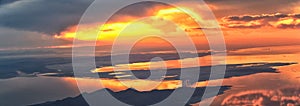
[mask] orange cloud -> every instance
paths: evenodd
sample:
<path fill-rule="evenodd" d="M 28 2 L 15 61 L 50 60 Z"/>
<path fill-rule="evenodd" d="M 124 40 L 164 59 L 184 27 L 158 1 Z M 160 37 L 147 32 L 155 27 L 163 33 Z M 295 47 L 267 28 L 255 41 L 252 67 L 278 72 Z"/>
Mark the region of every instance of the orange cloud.
<path fill-rule="evenodd" d="M 135 17 L 127 15 L 119 14 L 114 15 L 108 22 L 104 23 L 96 23 L 89 25 L 84 25 L 84 27 L 80 32 L 75 32 L 76 26 L 74 26 L 63 32 L 59 35 L 56 35 L 55 38 L 64 39 L 71 39 L 75 38 L 81 40 L 106 40 L 111 41 L 117 36 L 121 33 L 125 36 L 138 36 L 142 33 L 144 34 L 156 32 L 159 35 L 175 35 L 179 28 L 184 30 L 194 28 L 198 28 L 200 27 L 194 19 L 202 20 L 200 16 L 196 14 L 193 10 L 186 7 L 175 8 L 168 6 L 158 6 L 153 9 L 148 10 L 146 15 L 149 16 L 150 13 L 151 18 L 140 21 L 135 21 L 143 17 Z M 124 33 L 123 30 L 127 28 L 128 25 L 134 25 L 135 29 L 133 29 L 128 32 Z M 190 34 L 196 34 L 199 35 L 202 31 L 196 30 L 197 33 L 187 32 Z M 98 33 L 99 32 L 99 37 L 95 39 Z M 192 16 L 188 15 L 187 13 L 191 14 Z M 174 25 L 177 24 L 178 26 Z"/>

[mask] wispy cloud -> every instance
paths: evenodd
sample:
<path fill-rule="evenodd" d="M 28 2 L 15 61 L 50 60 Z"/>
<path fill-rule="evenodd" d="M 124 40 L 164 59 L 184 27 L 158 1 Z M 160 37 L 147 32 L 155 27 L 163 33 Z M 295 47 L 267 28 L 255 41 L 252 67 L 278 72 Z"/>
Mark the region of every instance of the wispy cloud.
<path fill-rule="evenodd" d="M 223 26 L 230 28 L 258 28 L 265 27 L 284 28 L 300 28 L 300 14 L 289 14 L 278 13 L 274 14 L 268 14 L 250 15 L 233 16 L 229 16 L 222 18 Z"/>

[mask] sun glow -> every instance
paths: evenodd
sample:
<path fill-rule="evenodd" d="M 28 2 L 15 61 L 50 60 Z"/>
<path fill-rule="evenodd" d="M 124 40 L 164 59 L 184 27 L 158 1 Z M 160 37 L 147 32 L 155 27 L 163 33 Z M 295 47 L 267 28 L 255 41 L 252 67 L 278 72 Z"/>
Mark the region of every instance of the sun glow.
<path fill-rule="evenodd" d="M 146 22 L 141 22 L 133 23 L 136 27 L 136 29 L 126 33 L 124 33 L 124 36 L 138 36 L 142 33 L 147 34 L 147 32 L 151 32 L 155 31 L 159 32 L 159 30 L 163 30 L 161 32 L 165 32 L 164 30 L 168 30 L 166 29 L 161 29 L 158 27 L 153 27 L 153 25 L 165 24 L 167 24 L 163 26 L 171 26 L 170 24 L 176 23 L 180 27 L 183 29 L 196 28 L 200 27 L 194 19 L 201 20 L 203 19 L 198 15 L 191 9 L 181 7 L 179 8 L 162 8 L 152 13 L 153 14 L 152 18 L 157 18 L 152 21 Z M 111 22 L 109 21 L 106 23 L 98 23 L 89 25 L 85 25 L 79 31 L 75 32 L 75 30 L 77 26 L 73 26 L 71 29 L 73 30 L 67 30 L 59 35 L 56 35 L 55 38 L 62 39 L 66 39 L 70 40 L 75 39 L 92 41 L 90 40 L 98 40 L 111 41 L 122 32 L 123 35 L 122 30 L 125 28 L 133 22 L 137 20 L 138 20 L 138 18 L 129 20 L 128 19 L 124 20 L 120 16 L 118 21 Z M 172 22 L 174 23 L 168 23 L 164 22 L 164 20 L 168 20 Z M 163 19 L 161 20 L 156 20 L 158 19 Z"/>

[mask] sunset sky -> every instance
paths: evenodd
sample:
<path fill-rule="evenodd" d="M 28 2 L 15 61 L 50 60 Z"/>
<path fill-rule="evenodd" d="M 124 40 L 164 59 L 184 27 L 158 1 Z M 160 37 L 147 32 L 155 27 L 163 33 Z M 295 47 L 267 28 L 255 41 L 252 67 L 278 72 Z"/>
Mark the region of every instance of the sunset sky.
<path fill-rule="evenodd" d="M 250 0 L 244 0 L 242 3 L 237 0 L 207 0 L 205 1 L 216 17 L 221 27 L 224 34 L 227 50 L 236 52 L 244 51 L 239 49 L 266 47 L 273 47 L 299 45 L 298 29 L 300 24 L 299 4 L 298 0 L 285 0 L 274 2 L 271 0 L 256 1 Z M 71 2 L 67 1 L 51 1 L 47 3 L 48 5 L 35 7 L 37 9 L 30 9 L 30 5 L 42 4 L 45 0 L 30 0 L 26 1 L 10 0 L 3 0 L 0 9 L 1 17 L 0 27 L 1 33 L 1 50 L 7 50 L 21 48 L 31 49 L 38 48 L 44 48 L 67 47 L 71 45 L 74 37 L 79 19 L 86 7 L 81 6 L 91 4 L 90 0 L 81 1 L 77 0 Z M 183 13 L 176 8 L 160 4 L 148 3 L 144 3 L 123 9 L 116 14 L 105 24 L 105 20 L 101 20 L 101 14 L 108 14 L 103 10 L 95 11 L 95 17 L 90 17 L 91 21 L 85 24 L 86 30 L 79 32 L 76 39 L 85 40 L 92 40 L 89 36 L 97 31 L 101 31 L 102 33 L 98 40 L 100 41 L 102 45 L 110 44 L 118 32 L 125 36 L 139 36 L 135 33 L 143 32 L 143 34 L 152 33 L 162 34 L 166 36 L 176 36 L 179 27 L 190 34 L 198 45 L 205 45 L 205 37 L 198 28 L 203 28 L 188 18 L 189 16 Z M 204 12 L 192 10 L 197 7 L 188 6 L 193 3 L 185 2 L 186 7 L 180 7 L 192 14 L 196 14 L 193 18 L 205 19 L 206 21 Z M 133 22 L 144 16 L 152 16 L 165 20 L 155 20 L 156 24 L 155 26 L 147 24 L 147 20 L 142 20 L 142 22 Z M 128 24 L 139 27 L 138 32 L 120 32 Z M 177 23 L 181 26 L 173 28 L 170 25 L 169 20 Z M 277 51 L 271 53 L 284 52 L 294 52 L 292 51 Z M 207 50 L 206 46 L 198 48 Z M 139 11 L 131 11 L 139 7 Z M 48 8 L 53 8 L 45 12 Z M 182 0 L 176 3 L 182 3 Z M 88 26 L 99 26 L 97 27 L 90 27 Z M 100 29 L 103 24 L 105 26 Z M 113 3 L 116 1 L 109 1 Z"/>

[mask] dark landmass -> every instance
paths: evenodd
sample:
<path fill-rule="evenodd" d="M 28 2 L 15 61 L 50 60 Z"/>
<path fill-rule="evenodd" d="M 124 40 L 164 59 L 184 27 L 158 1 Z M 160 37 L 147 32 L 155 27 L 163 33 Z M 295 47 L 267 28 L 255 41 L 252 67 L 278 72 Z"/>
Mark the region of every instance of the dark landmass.
<path fill-rule="evenodd" d="M 33 52 L 35 51 L 29 51 L 31 52 L 25 51 L 27 52 L 14 53 L 16 52 L 0 52 L 0 56 L 4 57 L 0 59 L 0 79 L 5 79 L 9 78 L 18 77 L 19 76 L 17 72 L 18 71 L 28 74 L 39 73 L 41 74 L 46 73 L 57 73 L 53 76 L 66 77 L 70 77 L 74 76 L 73 72 L 72 61 L 72 57 L 50 57 L 46 56 L 28 57 L 13 57 L 5 58 L 5 56 L 11 56 L 25 54 L 37 54 L 50 52 L 53 53 L 50 51 L 45 51 L 41 52 L 39 51 Z M 131 63 L 140 62 L 145 62 L 149 61 L 153 58 L 156 57 L 160 57 L 164 59 L 165 60 L 170 60 L 179 59 L 179 57 L 177 53 L 154 53 L 152 54 L 130 54 L 130 58 L 129 62 Z M 96 57 L 95 58 L 96 66 L 100 67 L 105 66 L 111 66 L 111 56 L 98 56 Z M 183 53 L 185 57 L 182 58 L 192 58 L 194 55 L 190 53 Z M 126 61 L 121 61 L 123 56 L 125 55 L 117 55 L 116 58 L 120 58 L 120 61 L 117 62 L 121 64 L 126 63 Z M 203 56 L 210 55 L 210 53 L 198 53 L 197 56 Z M 87 70 L 86 73 L 90 73 L 90 70 Z M 78 57 L 81 58 L 86 58 L 84 57 Z"/>
<path fill-rule="evenodd" d="M 284 66 L 294 64 L 296 63 L 248 63 L 246 64 L 234 64 L 226 65 L 226 69 L 224 74 L 224 78 L 236 77 L 254 74 L 259 73 L 278 73 L 276 69 L 272 67 L 279 66 Z M 168 69 L 167 72 L 166 76 L 174 76 L 172 77 L 164 78 L 164 80 L 179 80 L 180 78 L 181 71 L 188 71 L 188 73 L 191 75 L 195 75 L 193 74 L 197 72 L 195 71 L 200 71 L 199 77 L 199 80 L 197 81 L 204 81 L 209 80 L 211 73 L 211 66 L 203 66 L 203 67 L 199 67 L 185 68 L 182 70 L 180 68 L 176 69 Z M 118 74 L 118 76 L 123 75 L 129 75 L 130 72 L 132 72 L 137 78 L 142 79 L 146 79 L 151 75 L 149 74 L 154 74 L 154 75 L 160 71 L 155 71 L 150 72 L 150 70 L 136 70 L 134 71 L 123 71 L 122 70 L 123 74 Z M 116 78 L 117 75 L 110 74 L 114 72 L 100 72 L 102 73 L 98 73 L 101 79 L 102 78 L 109 78 L 111 79 Z M 134 78 L 129 76 L 127 77 L 121 79 L 132 79 Z M 156 76 L 158 77 L 154 77 L 157 79 L 163 78 L 165 76 Z M 181 79 L 192 79 L 187 76 L 186 76 Z M 215 79 L 220 79 L 218 78 L 212 78 Z M 195 70 L 198 69 L 199 69 L 200 68 L 200 70 Z"/>
<path fill-rule="evenodd" d="M 134 89 L 129 89 L 122 91 L 118 92 L 114 92 L 108 89 L 104 89 L 85 95 L 93 98 L 97 98 L 96 94 L 97 95 L 105 95 L 102 93 L 106 92 L 103 90 L 106 90 L 112 95 L 116 98 L 124 103 L 131 105 L 137 106 L 141 106 L 152 105 L 157 103 L 163 100 L 169 96 L 174 90 L 156 90 L 144 92 L 141 92 Z M 41 103 L 43 104 L 31 105 L 34 106 L 89 106 L 87 102 L 84 99 L 82 95 L 79 95 L 79 96 L 71 98 L 71 97 L 63 99 L 64 100 L 59 100 L 51 102 Z M 196 88 L 192 96 L 186 104 L 186 105 L 193 104 L 200 102 L 203 94 L 206 87 L 198 87 L 200 88 Z M 227 86 L 222 86 L 219 91 L 218 94 L 223 94 L 225 90 L 227 90 L 231 87 Z M 179 88 L 179 90 L 185 90 L 183 91 L 194 90 L 191 88 Z M 174 102 L 179 103 L 186 103 L 183 101 L 178 101 L 179 99 L 178 100 L 174 100 Z M 212 97 L 215 95 L 210 95 L 207 97 Z M 99 105 L 101 104 L 100 102 Z"/>

